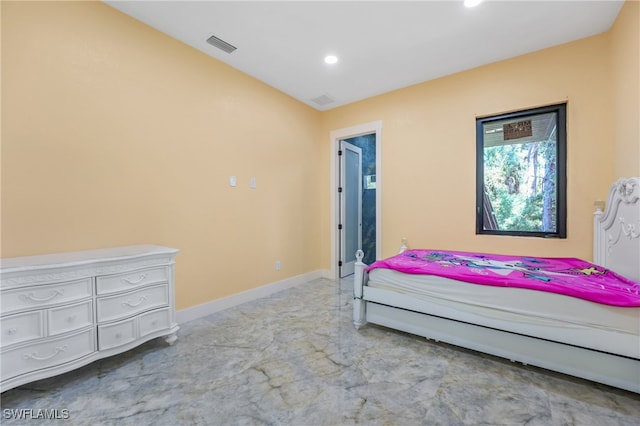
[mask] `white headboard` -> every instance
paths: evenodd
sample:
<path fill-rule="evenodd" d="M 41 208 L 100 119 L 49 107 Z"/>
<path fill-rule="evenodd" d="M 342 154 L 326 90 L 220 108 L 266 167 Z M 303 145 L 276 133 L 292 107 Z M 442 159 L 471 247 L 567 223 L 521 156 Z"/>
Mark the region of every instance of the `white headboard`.
<path fill-rule="evenodd" d="M 630 178 L 621 178 L 612 185 L 610 189 L 605 211 L 597 210 L 594 214 L 594 263 L 612 270 L 628 278 L 640 282 L 640 176 Z"/>

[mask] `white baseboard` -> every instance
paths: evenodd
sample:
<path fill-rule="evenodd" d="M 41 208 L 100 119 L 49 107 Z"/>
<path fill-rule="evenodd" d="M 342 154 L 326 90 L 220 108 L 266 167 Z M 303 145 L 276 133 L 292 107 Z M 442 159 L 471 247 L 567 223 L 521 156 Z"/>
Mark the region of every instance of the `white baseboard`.
<path fill-rule="evenodd" d="M 330 270 L 317 270 L 312 272 L 292 277 L 253 289 L 191 307 L 176 311 L 176 322 L 180 324 L 186 322 L 193 320 L 251 301 L 268 296 L 277 292 L 320 278 L 332 279 Z"/>

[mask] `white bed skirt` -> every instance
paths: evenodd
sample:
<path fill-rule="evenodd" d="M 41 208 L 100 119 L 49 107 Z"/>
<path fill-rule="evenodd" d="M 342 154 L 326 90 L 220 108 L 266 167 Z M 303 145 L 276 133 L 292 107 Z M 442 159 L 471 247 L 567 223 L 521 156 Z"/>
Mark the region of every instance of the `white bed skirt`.
<path fill-rule="evenodd" d="M 410 275 L 387 269 L 375 269 L 370 272 L 368 284 L 364 289 L 364 298 L 368 300 L 491 328 L 504 329 L 508 325 L 508 331 L 544 339 L 640 359 L 640 308 L 630 308 L 605 305 L 559 294 L 523 289 L 470 284 L 442 277 L 423 275 Z"/>
<path fill-rule="evenodd" d="M 632 359 L 555 342 L 544 340 L 461 322 L 369 302 L 367 302 L 367 318 L 369 322 L 416 335 L 497 356 L 503 358 L 594 381 L 634 392 L 640 393 L 640 361 Z"/>

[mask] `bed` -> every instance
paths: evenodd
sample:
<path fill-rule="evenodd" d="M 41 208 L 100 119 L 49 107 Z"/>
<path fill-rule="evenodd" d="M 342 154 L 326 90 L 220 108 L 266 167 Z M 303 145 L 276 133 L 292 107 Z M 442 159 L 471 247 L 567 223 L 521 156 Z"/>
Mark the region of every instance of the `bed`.
<path fill-rule="evenodd" d="M 605 293 L 590 300 L 577 297 L 570 292 L 552 292 L 520 287 L 493 285 L 480 285 L 445 277 L 405 272 L 363 264 L 363 251 L 357 251 L 354 284 L 353 322 L 357 329 L 369 322 L 416 335 L 601 383 L 640 394 L 640 260 L 640 177 L 617 180 L 611 187 L 605 209 L 597 208 L 594 214 L 594 258 L 585 269 L 586 276 L 592 270 L 622 277 L 626 284 L 623 292 L 630 292 L 625 301 L 605 300 Z M 420 251 L 408 251 L 404 244 L 398 256 L 412 257 L 425 255 Z M 425 250 L 431 254 L 441 251 Z"/>

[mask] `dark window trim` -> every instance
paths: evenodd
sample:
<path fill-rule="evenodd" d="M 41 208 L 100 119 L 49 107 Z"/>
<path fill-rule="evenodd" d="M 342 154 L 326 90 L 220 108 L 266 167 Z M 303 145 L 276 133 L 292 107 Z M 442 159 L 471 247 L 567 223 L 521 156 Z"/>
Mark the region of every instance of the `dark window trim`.
<path fill-rule="evenodd" d="M 494 116 L 480 117 L 476 118 L 476 234 L 538 237 L 551 238 L 566 238 L 567 206 L 567 193 L 566 189 L 567 181 L 566 167 L 567 161 L 566 102 L 552 105 L 513 112 Z M 484 230 L 484 212 L 484 125 L 486 123 L 525 116 L 549 113 L 555 112 L 557 121 L 557 162 L 556 166 L 557 186 L 557 201 L 556 232 L 505 231 L 499 230 Z"/>

